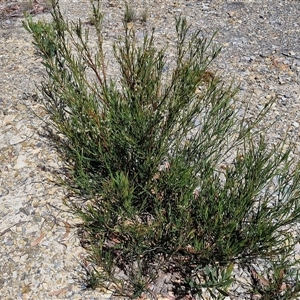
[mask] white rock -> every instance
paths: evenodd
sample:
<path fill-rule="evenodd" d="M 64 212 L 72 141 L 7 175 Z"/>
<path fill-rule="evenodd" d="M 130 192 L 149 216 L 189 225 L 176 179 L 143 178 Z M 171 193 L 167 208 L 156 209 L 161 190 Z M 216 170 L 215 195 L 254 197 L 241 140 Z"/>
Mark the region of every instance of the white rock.
<path fill-rule="evenodd" d="M 10 145 L 14 145 L 22 142 L 26 140 L 26 138 L 19 136 L 12 136 L 10 139 Z"/>
<path fill-rule="evenodd" d="M 20 261 L 21 262 L 23 263 L 27 261 L 28 257 L 28 254 L 24 254 L 26 255 L 21 256 Z"/>
<path fill-rule="evenodd" d="M 13 122 L 16 117 L 16 115 L 6 115 L 3 120 L 5 125 L 9 124 L 9 123 Z"/>
<path fill-rule="evenodd" d="M 23 168 L 27 166 L 27 163 L 25 162 L 26 158 L 27 157 L 23 155 L 19 155 L 19 156 L 14 167 L 14 169 L 19 169 Z"/>

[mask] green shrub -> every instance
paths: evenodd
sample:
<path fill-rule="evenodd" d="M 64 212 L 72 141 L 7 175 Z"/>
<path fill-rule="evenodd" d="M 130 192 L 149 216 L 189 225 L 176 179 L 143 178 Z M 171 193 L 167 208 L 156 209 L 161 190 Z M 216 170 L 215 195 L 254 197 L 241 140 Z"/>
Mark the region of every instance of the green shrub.
<path fill-rule="evenodd" d="M 134 31 L 124 24 L 124 37 L 114 45 L 113 52 L 119 68 L 117 79 L 108 78 L 103 50 L 102 19 L 98 1 L 93 6 L 93 23 L 98 39 L 97 49 L 90 49 L 88 33 L 82 24 L 65 21 L 57 4 L 52 7 L 53 23 L 35 22 L 28 16 L 24 26 L 32 35 L 48 77 L 41 85 L 45 108 L 51 117 L 48 127 L 58 151 L 68 167 L 63 179 L 70 191 L 67 204 L 83 221 L 81 229 L 93 268 L 88 270 L 88 286 L 114 286 L 115 292 L 135 298 L 145 292 L 153 292 L 162 274 L 168 274 L 175 296 L 200 295 L 206 290 L 216 299 L 231 295 L 229 289 L 234 282 L 233 265 L 246 269 L 260 260 L 267 268 L 274 259 L 290 255 L 296 242 L 293 229 L 299 223 L 299 166 L 289 159 L 289 150 L 284 151 L 283 143 L 274 147 L 268 146 L 257 125 L 269 109 L 269 104 L 251 123 L 246 117 L 238 118 L 234 103 L 235 89 L 225 84 L 208 69 L 220 50 L 209 40 L 202 37 L 201 31 L 191 32 L 184 18 L 176 18 L 176 58 L 172 66 L 166 63 L 166 49 L 156 49 L 153 31 L 147 34 L 141 42 L 137 39 Z M 299 283 L 284 290 L 286 294 Z M 275 275 L 282 262 L 273 271 Z"/>

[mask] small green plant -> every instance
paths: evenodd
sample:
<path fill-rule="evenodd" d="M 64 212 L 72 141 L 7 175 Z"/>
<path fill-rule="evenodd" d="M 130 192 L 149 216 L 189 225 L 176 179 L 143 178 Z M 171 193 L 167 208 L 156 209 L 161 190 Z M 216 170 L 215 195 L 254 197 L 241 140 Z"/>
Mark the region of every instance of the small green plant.
<path fill-rule="evenodd" d="M 251 286 L 251 291 L 252 295 L 256 295 L 257 299 L 270 300 L 293 299 L 299 299 L 300 293 L 300 280 L 299 267 L 295 264 L 295 260 L 282 254 L 280 257 L 273 258 L 267 262 L 269 263 L 264 265 L 263 273 L 261 275 L 261 271 L 257 271 L 254 266 L 248 266 L 249 271 L 252 283 Z"/>
<path fill-rule="evenodd" d="M 142 23 L 146 23 L 148 18 L 148 13 L 146 9 L 144 9 L 141 14 L 141 15 L 140 19 Z"/>
<path fill-rule="evenodd" d="M 103 52 L 102 16 L 99 1 L 91 1 L 93 9 L 93 24 L 97 37 L 97 49 L 89 49 L 89 32 L 81 22 L 75 23 L 64 20 L 57 3 L 53 3 L 52 22 L 33 21 L 29 16 L 23 25 L 32 35 L 48 76 L 41 86 L 45 108 L 51 118 L 47 127 L 59 153 L 67 165 L 64 181 L 70 191 L 66 204 L 82 219 L 81 240 L 90 254 L 91 267 L 87 267 L 89 287 L 113 287 L 116 293 L 134 298 L 148 292 L 154 297 L 160 292 L 157 288 L 162 273 L 166 275 L 176 297 L 193 296 L 203 297 L 206 290 L 213 299 L 221 299 L 231 295 L 230 287 L 234 282 L 233 265 L 246 269 L 259 259 L 266 268 L 273 257 L 286 257 L 296 243 L 294 228 L 299 222 L 300 215 L 299 194 L 300 188 L 299 165 L 290 160 L 289 150 L 283 150 L 284 143 L 270 148 L 257 126 L 269 109 L 270 104 L 253 120 L 238 118 L 234 103 L 236 89 L 220 80 L 209 68 L 220 51 L 209 39 L 203 38 L 200 30 L 192 33 L 184 18 L 177 18 L 175 24 L 177 36 L 174 65 L 167 65 L 166 49 L 155 48 L 154 31 L 146 34 L 143 40 L 138 40 L 133 29 L 125 23 L 134 20 L 132 11 L 126 6 L 124 36 L 112 47 L 119 71 L 117 79 L 107 77 L 107 66 Z M 273 275 L 282 280 L 280 271 Z M 290 295 L 295 299 L 298 289 Z M 288 266 L 291 270 L 296 262 Z"/>
<path fill-rule="evenodd" d="M 136 20 L 136 13 L 133 7 L 127 3 L 126 2 L 125 7 L 124 22 L 128 23 L 133 22 Z"/>

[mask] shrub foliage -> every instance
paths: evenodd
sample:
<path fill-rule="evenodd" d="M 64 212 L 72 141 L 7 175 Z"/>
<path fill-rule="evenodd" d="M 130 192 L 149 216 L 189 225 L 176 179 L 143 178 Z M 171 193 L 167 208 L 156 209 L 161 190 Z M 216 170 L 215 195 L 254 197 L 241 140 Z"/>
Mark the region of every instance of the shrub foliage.
<path fill-rule="evenodd" d="M 68 166 L 63 179 L 71 191 L 67 203 L 72 210 L 82 218 L 81 230 L 94 267 L 89 270 L 88 284 L 92 287 L 112 285 L 117 292 L 132 297 L 151 291 L 161 274 L 172 274 L 169 278 L 176 296 L 182 296 L 191 294 L 200 296 L 205 288 L 215 298 L 232 294 L 228 288 L 233 282 L 233 266 L 249 267 L 259 259 L 269 266 L 273 262 L 291 256 L 296 240 L 293 229 L 298 224 L 300 215 L 299 196 L 299 167 L 289 159 L 289 150 L 284 151 L 283 143 L 274 147 L 268 146 L 257 125 L 269 108 L 268 104 L 256 119 L 238 118 L 233 99 L 237 91 L 231 85 L 225 84 L 208 69 L 220 51 L 210 39 L 204 38 L 201 31 L 192 32 L 185 19 L 180 17 L 175 20 L 177 38 L 173 65 L 167 62 L 166 49 L 155 48 L 154 30 L 145 34 L 143 40 L 138 39 L 133 28 L 124 23 L 124 35 L 114 46 L 112 50 L 119 72 L 116 77 L 109 77 L 103 47 L 102 22 L 103 18 L 98 1 L 92 3 L 93 13 L 93 29 L 97 37 L 97 47 L 90 47 L 88 27 L 80 22 L 69 22 L 64 19 L 57 3 L 53 3 L 52 22 L 34 21 L 28 16 L 24 26 L 31 34 L 46 71 L 46 77 L 40 88 L 44 105 L 50 117 L 47 124 L 58 151 Z M 286 286 L 285 290 L 277 289 L 277 294 L 297 295 L 299 287 L 297 282 Z M 284 279 L 279 270 L 283 263 L 274 271 L 275 278 Z"/>

